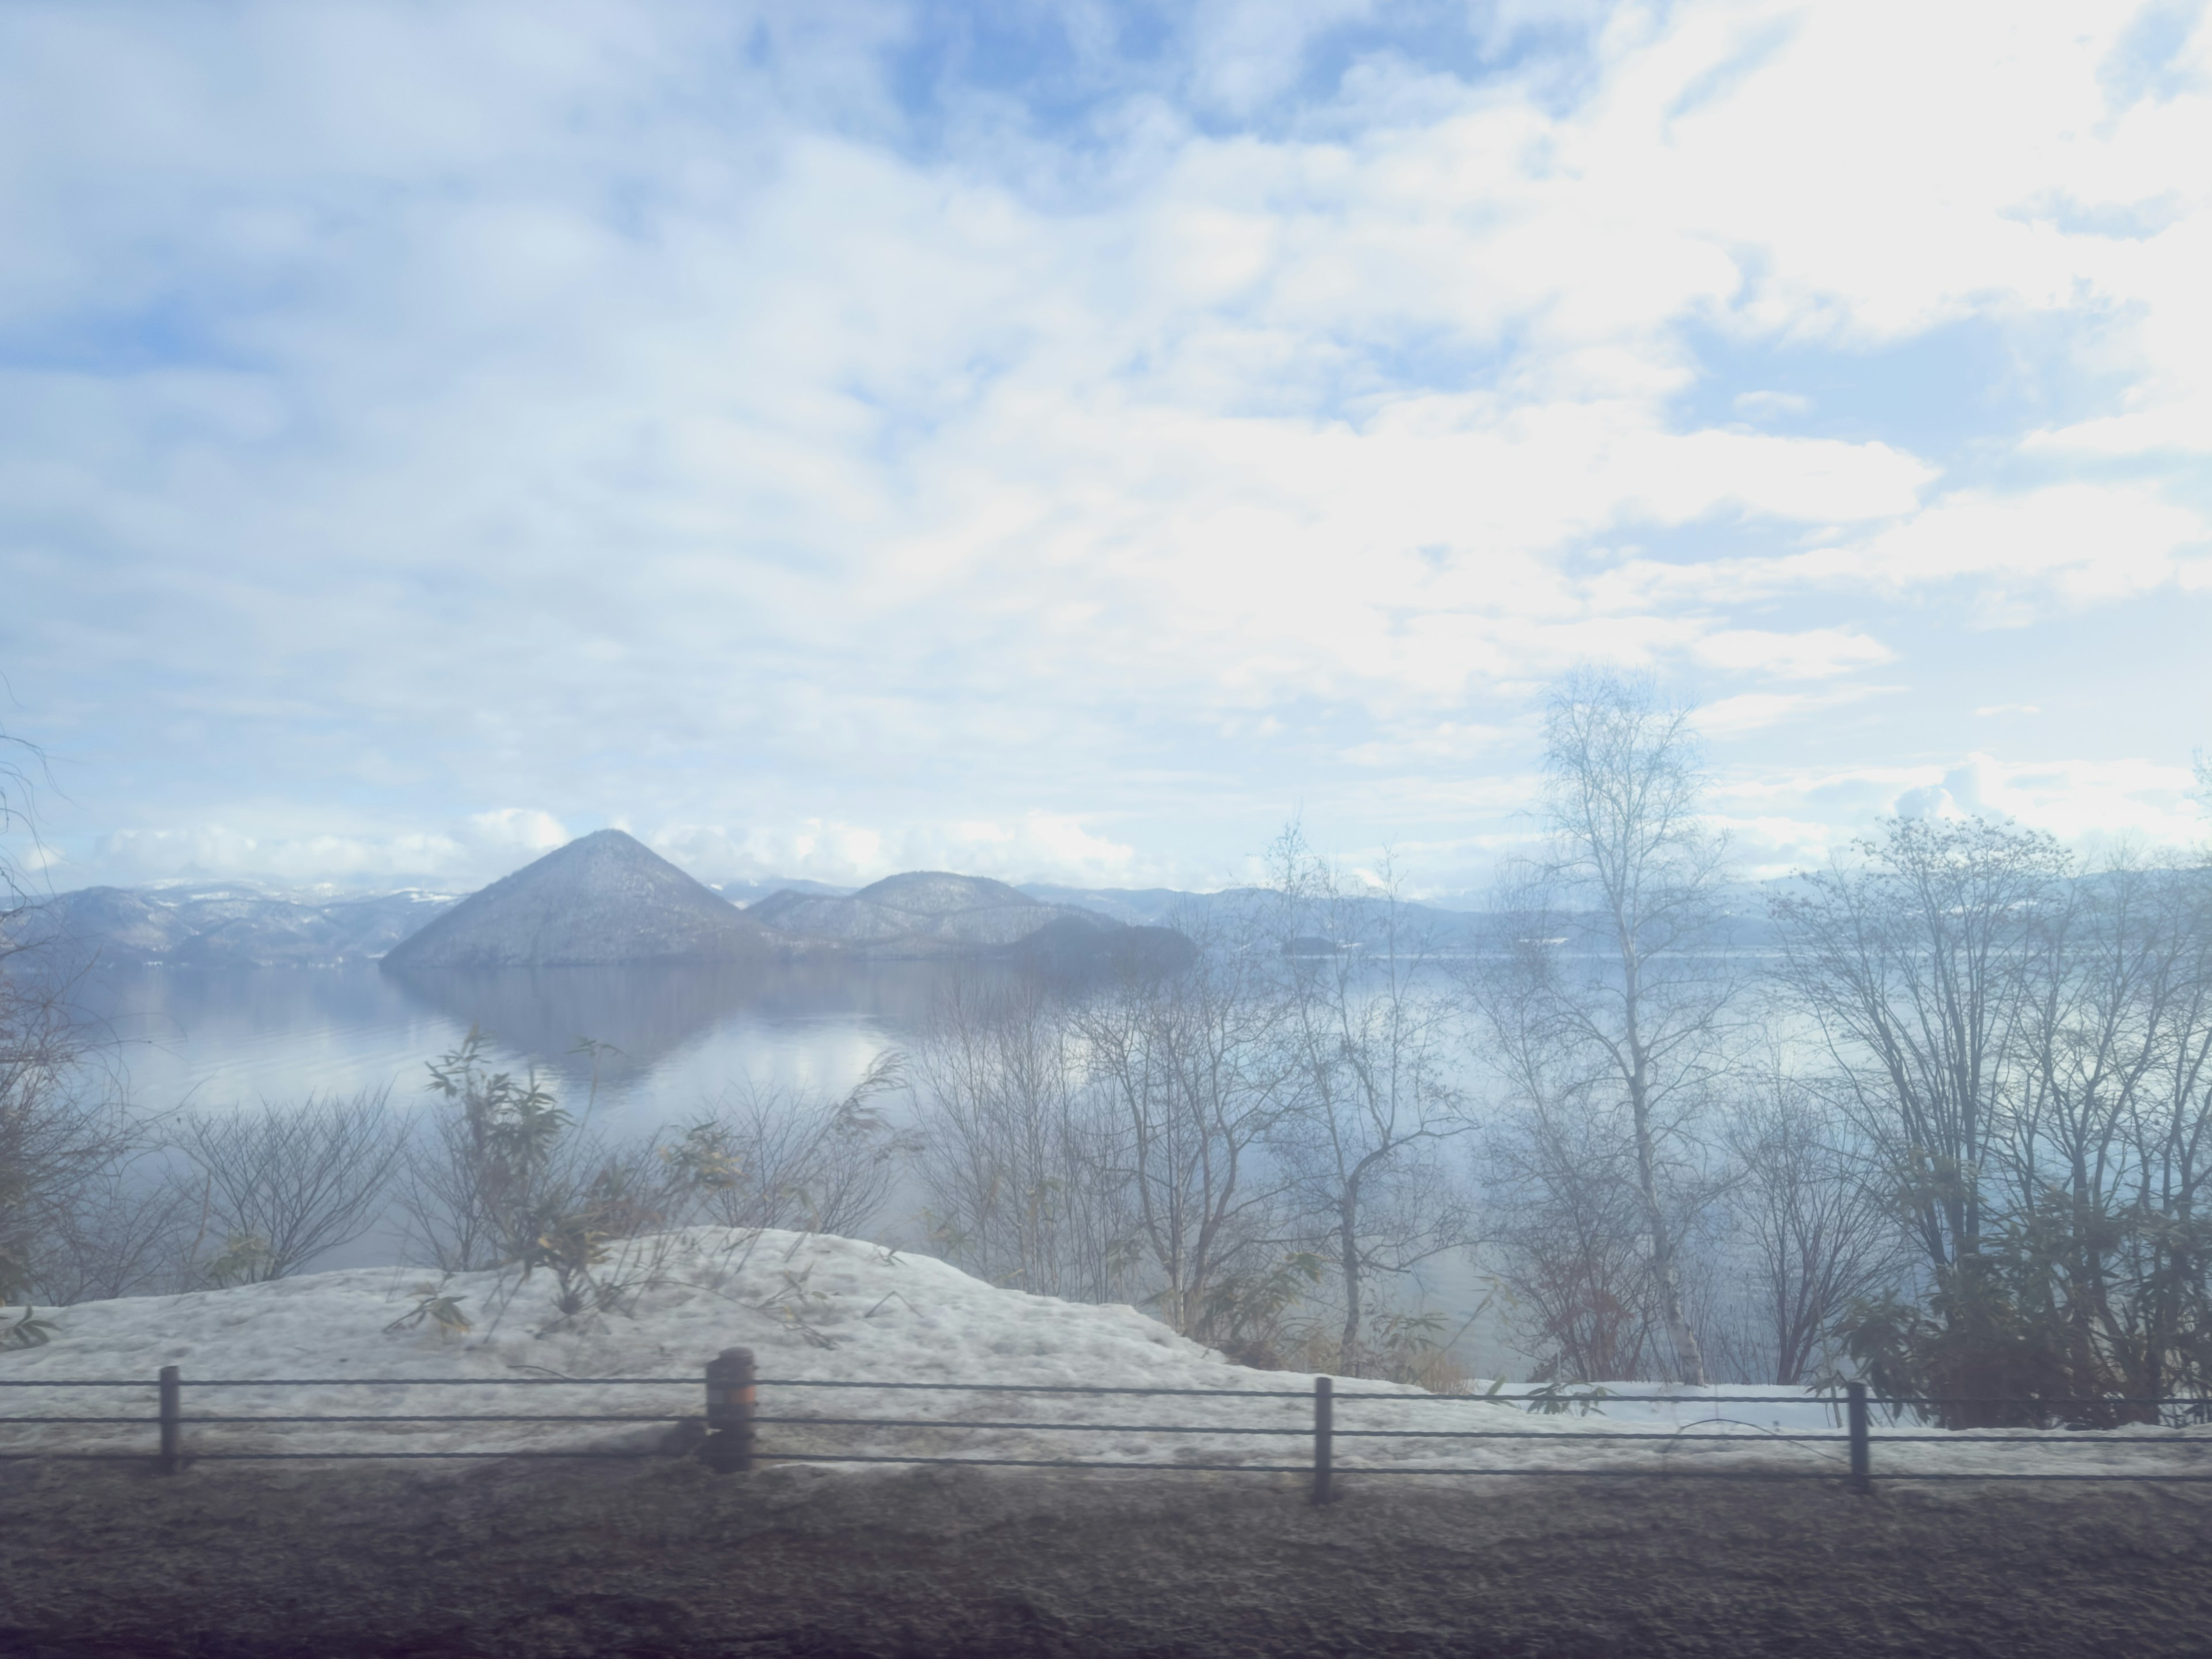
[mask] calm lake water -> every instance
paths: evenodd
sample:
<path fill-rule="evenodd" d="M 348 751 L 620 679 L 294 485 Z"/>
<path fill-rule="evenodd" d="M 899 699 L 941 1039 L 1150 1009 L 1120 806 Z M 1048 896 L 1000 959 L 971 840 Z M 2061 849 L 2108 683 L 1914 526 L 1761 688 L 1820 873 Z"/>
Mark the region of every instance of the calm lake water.
<path fill-rule="evenodd" d="M 420 1097 L 427 1063 L 480 1027 L 501 1068 L 538 1070 L 573 1108 L 581 1106 L 592 1080 L 592 1059 L 575 1051 L 583 1038 L 602 1044 L 596 1120 L 610 1130 L 647 1129 L 686 1118 L 729 1085 L 745 1080 L 842 1092 L 883 1049 L 902 1044 L 926 1014 L 940 967 L 922 963 L 755 973 L 692 968 L 556 969 L 402 979 L 370 966 L 339 969 L 183 970 L 139 968 L 112 969 L 82 991 L 82 1002 L 115 1031 L 133 1097 L 143 1108 L 212 1108 L 301 1101 L 310 1094 L 389 1089 L 395 1106 Z"/>
<path fill-rule="evenodd" d="M 601 1055 L 593 1124 L 617 1137 L 686 1121 L 729 1086 L 744 1082 L 842 1095 L 879 1054 L 913 1040 L 947 973 L 977 970 L 926 962 L 744 970 L 695 968 L 561 969 L 398 977 L 369 966 L 335 969 L 188 970 L 117 967 L 79 988 L 79 1004 L 112 1027 L 133 1099 L 144 1109 L 221 1109 L 301 1102 L 311 1094 L 386 1090 L 398 1109 L 425 1104 L 426 1064 L 480 1028 L 496 1066 L 520 1073 L 535 1066 L 572 1110 L 581 1110 L 592 1087 L 592 1059 L 575 1051 L 580 1038 L 613 1046 Z M 1452 1328 L 1481 1306 L 1484 1288 L 1462 1257 L 1433 1261 L 1419 1277 L 1426 1304 L 1449 1316 Z M 924 1236 L 911 1219 L 923 1196 L 902 1181 L 872 1231 L 880 1238 L 915 1249 Z M 399 1259 L 396 1221 L 318 1261 L 324 1267 L 375 1265 Z M 1463 1359 L 1488 1375 L 1506 1358 L 1494 1317 L 1479 1317 L 1457 1346 Z"/>

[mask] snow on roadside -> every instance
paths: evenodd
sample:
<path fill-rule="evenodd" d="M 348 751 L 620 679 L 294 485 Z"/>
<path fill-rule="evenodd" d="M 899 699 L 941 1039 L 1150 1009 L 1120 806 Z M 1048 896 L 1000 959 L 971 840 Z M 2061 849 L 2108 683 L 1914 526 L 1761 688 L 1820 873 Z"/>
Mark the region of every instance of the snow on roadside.
<path fill-rule="evenodd" d="M 55 1330 L 46 1346 L 0 1352 L 0 1383 L 136 1377 L 130 1389 L 0 1387 L 0 1451 L 150 1452 L 155 1374 L 166 1364 L 181 1368 L 185 1416 L 623 1413 L 667 1419 L 699 1413 L 705 1363 L 724 1347 L 750 1346 L 758 1358 L 762 1452 L 1304 1466 L 1310 1455 L 1310 1378 L 1239 1368 L 1130 1307 L 1077 1304 L 987 1285 L 941 1261 L 831 1236 L 699 1229 L 628 1243 L 607 1271 L 645 1280 L 623 1315 L 557 1316 L 547 1277 L 483 1273 L 438 1280 L 417 1269 L 357 1269 L 188 1295 L 91 1303 L 41 1313 Z M 1751 1404 L 1771 1389 L 1665 1391 L 1648 1383 L 1618 1383 L 1589 1414 L 1531 1415 L 1498 1401 L 1431 1396 L 1412 1388 L 1350 1378 L 1338 1384 L 1338 1462 L 1400 1468 L 1842 1468 L 1844 1444 L 1778 1444 L 1778 1432 L 1841 1434 L 1822 1404 Z M 669 1432 L 665 1423 L 219 1424 L 187 1422 L 187 1452 L 642 1449 Z M 2212 1430 L 2128 1429 L 2067 1444 L 2026 1430 L 2005 1437 L 2023 1444 L 1880 1444 L 1875 1473 L 2212 1473 Z M 885 1389 L 888 1382 L 1218 1389 L 1245 1396 L 1042 1395 Z M 668 1384 L 502 1388 L 420 1387 L 388 1378 L 668 1378 Z M 813 1426 L 775 1419 L 892 1417 L 1006 1425 L 974 1429 Z M 453 1297 L 474 1328 L 445 1334 L 428 1315 L 408 1321 L 431 1293 Z M 7 1422 L 34 1414 L 76 1419 L 50 1425 Z M 1430 1438 L 1445 1429 L 1515 1438 Z M 347 1387 L 284 1379 L 378 1378 Z M 860 1386 L 798 1389 L 793 1378 Z M 196 1388 L 216 1377 L 258 1386 Z"/>

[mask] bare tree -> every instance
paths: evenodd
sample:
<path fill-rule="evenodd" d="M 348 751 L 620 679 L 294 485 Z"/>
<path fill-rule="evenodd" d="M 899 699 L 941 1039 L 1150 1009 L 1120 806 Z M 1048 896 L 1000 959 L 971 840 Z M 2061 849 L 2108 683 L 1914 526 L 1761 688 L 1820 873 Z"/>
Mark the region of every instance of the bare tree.
<path fill-rule="evenodd" d="M 2172 1389 L 2212 1390 L 2212 862 L 2166 872 L 2156 884 L 2155 926 L 2166 942 L 2142 989 L 2148 1062 L 2132 1083 L 2121 1119 L 2129 1168 L 2123 1212 L 2129 1222 L 2114 1255 L 2123 1292 L 2106 1321 L 2117 1364 L 2130 1394 L 2155 1397 Z"/>
<path fill-rule="evenodd" d="M 159 1168 L 162 1154 L 149 1148 L 137 1156 L 118 1158 L 78 1186 L 31 1254 L 31 1299 L 54 1305 L 176 1291 L 192 1287 L 189 1261 L 199 1229 L 201 1194 Z"/>
<path fill-rule="evenodd" d="M 44 756 L 35 744 L 0 730 L 0 925 L 22 906 L 28 896 L 29 873 L 13 844 L 19 836 L 27 841 L 33 854 L 38 851 L 36 822 L 33 811 L 33 783 L 45 765 Z M 9 949 L 4 924 L 0 926 L 0 959 L 3 959 Z"/>
<path fill-rule="evenodd" d="M 31 924 L 26 869 L 13 844 L 19 835 L 35 838 L 31 785 L 43 759 L 34 746 L 0 732 L 0 1302 L 24 1293 L 52 1297 L 57 1279 L 69 1277 L 62 1249 L 79 1201 L 141 1143 L 138 1127 L 126 1109 L 118 1080 L 98 1065 L 103 1047 L 99 1034 L 70 1002 L 76 975 L 60 941 Z"/>
<path fill-rule="evenodd" d="M 2027 963 L 2021 1036 L 2002 1097 L 2002 1134 L 1991 1152 L 2012 1254 L 2028 1245 L 2048 1275 L 2032 1294 L 2063 1328 L 2067 1364 L 2077 1392 L 2112 1383 L 2132 1395 L 2154 1395 L 2194 1367 L 2203 1335 L 2208 1234 L 2197 1214 L 2212 1117 L 2206 1066 L 2212 1055 L 2212 871 L 2157 866 L 2124 853 L 2098 874 L 2065 885 L 2044 910 Z"/>
<path fill-rule="evenodd" d="M 65 1266 L 57 1255 L 80 1201 L 143 1143 L 142 1130 L 129 1111 L 118 1079 L 98 1063 L 102 1054 L 97 1034 L 76 1014 L 66 998 L 67 987 L 19 971 L 21 959 L 0 962 L 0 1301 L 29 1291 L 48 1294 L 58 1273 L 66 1278 Z"/>
<path fill-rule="evenodd" d="M 1843 1115 L 1788 1067 L 1778 1048 L 1736 1104 L 1727 1128 L 1735 1171 L 1727 1206 L 1743 1259 L 1742 1295 L 1771 1382 L 1783 1386 L 1798 1384 L 1821 1358 L 1832 1328 L 1853 1302 L 1893 1283 L 1901 1251 L 1894 1205 L 1869 1168 L 1868 1157 Z"/>
<path fill-rule="evenodd" d="M 1073 1010 L 1041 975 L 994 975 L 956 971 L 941 982 L 918 1052 L 923 1106 L 920 1163 L 933 1229 L 951 1255 L 988 1279 L 1040 1293 L 1101 1302 L 1122 1295 L 1121 1247 L 1136 1226 L 1121 1126 L 1103 1091 L 1086 1084 Z"/>
<path fill-rule="evenodd" d="M 2100 995 L 2083 979 L 2078 910 L 2083 896 L 2070 860 L 2051 838 L 2006 823 L 1893 821 L 1879 840 L 1857 844 L 1858 863 L 1802 878 L 1798 891 L 1773 905 L 1784 948 L 1782 980 L 1817 1023 L 1838 1089 L 1905 1214 L 1921 1270 L 1917 1297 L 1869 1304 L 1844 1334 L 1849 1349 L 1877 1385 L 1890 1392 L 1952 1398 L 1942 1414 L 1952 1425 L 2044 1421 L 2041 1397 L 2100 1392 L 2101 1378 L 2076 1369 L 2093 1359 L 2063 1306 L 2068 1203 L 2043 1177 L 2106 1139 L 2115 1121 L 2110 1092 L 2128 1065 L 2119 1027 L 2099 1033 Z"/>
<path fill-rule="evenodd" d="M 1339 1366 L 1355 1374 L 1362 1369 L 1362 1323 L 1370 1290 L 1471 1240 L 1472 1207 L 1446 1157 L 1447 1147 L 1473 1127 L 1448 1066 L 1455 1036 L 1455 1009 L 1424 974 L 1428 943 L 1411 923 L 1388 866 L 1376 891 L 1350 893 L 1334 867 L 1310 852 L 1296 823 L 1286 828 L 1271 852 L 1284 997 L 1282 1037 L 1289 1048 L 1295 1091 L 1273 1140 L 1295 1176 L 1297 1202 L 1325 1228 L 1316 1245 L 1335 1263 L 1343 1304 Z"/>
<path fill-rule="evenodd" d="M 1942 1413 L 1951 1425 L 2047 1422 L 2049 1397 L 2151 1396 L 2212 1374 L 2212 1234 L 2202 1199 L 2212 1164 L 2212 871 L 2123 857 L 2084 875 L 2050 838 L 2002 823 L 1894 823 L 1855 867 L 1833 869 L 1778 906 L 1790 987 L 1819 1021 L 1834 1075 L 1907 1216 L 1923 1271 L 1914 1295 L 1871 1304 L 1846 1334 L 1855 1353 L 1883 1387 L 1955 1398 Z M 2093 1410 L 2099 1422 L 2148 1414 L 2117 1401 Z"/>
<path fill-rule="evenodd" d="M 1627 1139 L 1577 1091 L 1525 1090 L 1486 1127 L 1484 1140 L 1490 1207 L 1486 1250 L 1508 1298 L 1508 1310 L 1546 1379 L 1586 1381 L 1642 1376 L 1659 1324 L 1632 1155 Z"/>
<path fill-rule="evenodd" d="M 731 1228 L 787 1228 L 860 1237 L 881 1212 L 911 1143 L 891 1128 L 876 1102 L 905 1085 L 904 1057 L 893 1050 L 878 1054 L 858 1081 L 842 1097 L 740 1083 L 670 1146 L 659 1148 L 663 1161 L 693 1174 L 688 1186 L 698 1194 L 686 1212 Z"/>
<path fill-rule="evenodd" d="M 1894 820 L 1881 840 L 1856 844 L 1861 863 L 1801 878 L 1799 891 L 1773 904 L 1784 951 L 1780 975 L 1815 1022 L 1856 1120 L 1870 1140 L 1911 1216 L 1919 1249 L 1930 1269 L 1940 1273 L 1980 1252 L 1990 1138 L 2002 1126 L 2003 1086 L 2027 1026 L 2033 957 L 2069 860 L 2048 836 L 1975 818 L 1960 823 Z"/>
<path fill-rule="evenodd" d="M 179 1142 L 197 1168 L 209 1233 L 226 1241 L 215 1273 L 223 1280 L 252 1281 L 280 1279 L 370 1231 L 381 1218 L 409 1127 L 391 1109 L 386 1091 L 309 1099 L 296 1106 L 265 1106 L 256 1111 L 196 1115 L 184 1124 Z"/>
<path fill-rule="evenodd" d="M 1204 1331 L 1211 1295 L 1273 1231 L 1283 1183 L 1267 1169 L 1264 1143 L 1286 1109 L 1291 1080 L 1279 1040 L 1279 1009 L 1267 980 L 1264 937 L 1225 937 L 1204 916 L 1190 915 L 1178 923 L 1200 948 L 1192 963 L 1176 974 L 1130 976 L 1083 1005 L 1077 1021 L 1088 1075 L 1120 1121 L 1117 1140 L 1136 1218 L 1133 1243 L 1159 1283 L 1158 1299 L 1167 1323 L 1189 1335 Z"/>
<path fill-rule="evenodd" d="M 1725 1068 L 1729 1012 L 1738 979 L 1723 951 L 1724 845 L 1698 816 L 1702 773 L 1687 711 L 1665 704 L 1648 684 L 1588 671 L 1568 678 L 1551 696 L 1546 716 L 1546 854 L 1501 884 L 1498 949 L 1467 981 L 1494 1046 L 1532 1051 L 1505 1068 L 1524 1078 L 1541 1070 L 1560 1079 L 1555 1098 L 1620 1103 L 1642 1218 L 1644 1256 L 1679 1376 L 1695 1384 L 1705 1380 L 1705 1358 L 1685 1304 L 1674 1200 L 1698 1172 L 1689 1123 Z"/>

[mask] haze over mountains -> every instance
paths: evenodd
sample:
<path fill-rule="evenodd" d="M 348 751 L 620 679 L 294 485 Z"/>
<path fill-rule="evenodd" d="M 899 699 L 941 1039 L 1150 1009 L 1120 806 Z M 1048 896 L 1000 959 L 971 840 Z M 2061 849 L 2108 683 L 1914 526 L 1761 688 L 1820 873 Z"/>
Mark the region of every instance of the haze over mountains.
<path fill-rule="evenodd" d="M 455 896 L 413 889 L 380 895 L 320 896 L 232 882 L 131 890 L 98 886 L 62 893 L 16 919 L 6 933 L 12 942 L 66 941 L 73 956 L 88 951 L 109 963 L 153 963 L 187 968 L 321 967 L 377 959 L 456 902 Z"/>
<path fill-rule="evenodd" d="M 768 963 L 804 955 L 827 962 L 1024 954 L 1072 966 L 1141 956 L 1163 961 L 1186 951 L 1185 932 L 1248 911 L 1266 895 L 1245 887 L 1208 893 L 1021 884 L 936 872 L 904 872 L 854 891 L 811 881 L 701 883 L 623 832 L 608 830 L 578 840 L 469 897 L 414 889 L 380 894 L 300 892 L 240 882 L 126 889 L 96 887 L 64 892 L 3 921 L 0 943 L 65 942 L 64 959 L 197 969 L 326 967 L 389 960 L 395 969 L 530 967 L 677 963 Z M 1396 912 L 1400 938 L 1446 954 L 1480 948 L 1490 923 L 1479 911 L 1407 902 Z M 1763 890 L 1747 884 L 1731 902 L 1733 945 L 1757 949 L 1770 943 Z M 1348 901 L 1346 922 L 1371 931 L 1377 899 Z"/>
<path fill-rule="evenodd" d="M 1156 923 L 1178 903 L 1203 905 L 1225 896 L 1044 889 L 1034 893 L 991 879 L 931 871 L 896 876 L 855 892 L 817 883 L 703 884 L 622 830 L 606 830 L 576 840 L 469 897 L 414 890 L 378 895 L 303 893 L 234 883 L 129 890 L 101 886 L 63 893 L 9 920 L 12 942 L 59 941 L 106 963 L 198 968 L 325 967 L 382 960 L 396 969 L 623 965 L 652 963 L 765 963 L 800 955 L 879 960 L 1023 952 L 1061 963 L 1178 957 L 1188 949 L 1180 935 Z"/>
<path fill-rule="evenodd" d="M 792 936 L 830 939 L 864 950 L 900 949 L 920 954 L 1014 945 L 1055 921 L 1095 932 L 1121 925 L 1089 910 L 1048 904 L 1000 881 L 932 871 L 893 876 L 848 896 L 833 896 L 782 890 L 750 907 L 747 914 L 769 927 Z"/>

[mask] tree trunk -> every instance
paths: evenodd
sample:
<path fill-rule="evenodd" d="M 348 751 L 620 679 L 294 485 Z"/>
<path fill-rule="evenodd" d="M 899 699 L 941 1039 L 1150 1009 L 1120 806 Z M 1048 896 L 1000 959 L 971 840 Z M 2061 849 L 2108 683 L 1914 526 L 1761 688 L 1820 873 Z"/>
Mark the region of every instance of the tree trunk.
<path fill-rule="evenodd" d="M 1339 1366 L 1346 1374 L 1358 1374 L 1354 1368 L 1358 1356 L 1362 1311 L 1360 1273 L 1357 1244 L 1356 1199 L 1349 1196 L 1340 1207 L 1340 1238 L 1346 1311 L 1340 1344 Z"/>
<path fill-rule="evenodd" d="M 1640 1055 L 1628 1079 L 1638 1154 L 1639 1190 L 1652 1240 L 1650 1267 L 1661 1297 L 1662 1310 L 1684 1384 L 1702 1388 L 1707 1382 L 1700 1346 L 1686 1316 L 1678 1261 L 1656 1191 L 1654 1147 L 1649 1123 L 1648 1081 L 1645 1065 Z"/>

